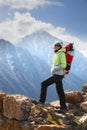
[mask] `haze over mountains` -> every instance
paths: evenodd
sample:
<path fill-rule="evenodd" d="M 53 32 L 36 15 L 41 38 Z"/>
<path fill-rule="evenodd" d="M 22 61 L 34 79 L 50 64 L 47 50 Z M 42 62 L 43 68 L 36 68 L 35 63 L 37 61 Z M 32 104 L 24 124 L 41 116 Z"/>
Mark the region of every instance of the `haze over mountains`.
<path fill-rule="evenodd" d="M 0 39 L 0 91 L 8 93 L 17 93 L 22 94 L 28 96 L 32 98 L 38 99 L 40 92 L 40 85 L 41 81 L 45 79 L 46 77 L 50 76 L 50 69 L 52 60 L 53 52 L 53 45 L 56 40 L 59 40 L 48 33 L 44 31 L 39 31 L 25 37 L 20 41 L 22 42 L 17 43 L 16 46 L 15 46 L 9 42 L 4 40 L 5 39 Z M 80 90 L 81 91 L 82 84 L 87 81 L 87 58 L 84 57 L 79 51 L 75 49 L 75 56 L 71 70 L 71 73 L 67 76 L 65 77 L 63 81 L 65 90 L 70 89 L 76 90 Z M 55 87 L 50 87 L 48 90 L 47 101 L 51 101 L 57 99 L 57 96 L 55 91 Z"/>

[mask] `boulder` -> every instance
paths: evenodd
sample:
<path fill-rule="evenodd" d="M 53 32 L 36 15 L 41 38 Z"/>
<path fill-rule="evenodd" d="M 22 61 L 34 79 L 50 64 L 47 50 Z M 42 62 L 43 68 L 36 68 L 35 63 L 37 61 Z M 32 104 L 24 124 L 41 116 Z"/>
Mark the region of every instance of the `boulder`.
<path fill-rule="evenodd" d="M 6 95 L 5 93 L 0 93 L 0 113 L 3 112 L 3 100 Z"/>
<path fill-rule="evenodd" d="M 87 112 L 87 101 L 83 102 L 82 102 L 80 106 L 84 112 Z"/>
<path fill-rule="evenodd" d="M 67 91 L 69 92 L 65 92 L 66 101 L 69 103 L 80 103 L 82 100 L 82 94 L 80 92 L 76 91 Z"/>
<path fill-rule="evenodd" d="M 82 102 L 83 102 L 87 101 L 87 92 L 84 93 L 83 91 L 82 95 L 82 99 L 83 97 Z"/>
<path fill-rule="evenodd" d="M 79 121 L 85 130 L 86 127 L 87 129 L 87 114 L 83 115 L 79 120 Z"/>
<path fill-rule="evenodd" d="M 3 101 L 3 107 L 4 113 L 3 111 L 4 116 L 10 119 L 22 120 L 26 120 L 28 117 L 30 113 L 31 109 L 31 100 L 27 97 L 20 95 L 6 95 Z"/>
<path fill-rule="evenodd" d="M 14 120 L 10 120 L 3 118 L 2 120 L 0 117 L 0 130 L 34 130 L 34 126 L 32 126 L 28 124 L 26 123 L 28 122 Z"/>
<path fill-rule="evenodd" d="M 58 125 L 60 126 L 52 125 L 40 125 L 39 127 L 34 130 L 71 130 L 67 128 L 63 127 L 65 126 Z"/>
<path fill-rule="evenodd" d="M 85 94 L 87 91 L 87 82 L 83 85 L 82 90 Z"/>
<path fill-rule="evenodd" d="M 50 104 L 55 107 L 60 107 L 60 102 L 61 101 L 57 100 L 50 103 Z"/>

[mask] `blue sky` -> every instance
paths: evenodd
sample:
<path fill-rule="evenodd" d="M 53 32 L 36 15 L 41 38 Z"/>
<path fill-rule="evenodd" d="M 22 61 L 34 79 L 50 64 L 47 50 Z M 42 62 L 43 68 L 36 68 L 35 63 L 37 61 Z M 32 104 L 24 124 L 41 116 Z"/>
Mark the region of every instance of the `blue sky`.
<path fill-rule="evenodd" d="M 63 6 L 59 6 L 61 7 L 50 5 L 52 6 L 47 6 L 43 8 L 39 8 L 36 10 L 32 10 L 31 12 L 32 16 L 33 16 L 37 19 L 47 22 L 47 23 L 51 23 L 55 26 L 57 26 L 66 27 L 67 31 L 68 32 L 72 34 L 73 35 L 75 35 L 84 40 L 87 40 L 87 0 L 61 0 L 61 1 L 63 4 Z M 53 0 L 56 2 L 59 0 Z"/>
<path fill-rule="evenodd" d="M 85 56 L 87 53 L 87 0 L 0 0 L 0 38 L 3 38 L 10 41 L 14 44 L 20 40 L 25 36 L 30 34 L 38 30 L 43 29 L 53 35 L 61 39 L 62 40 L 70 42 L 74 42 L 77 49 L 79 49 Z"/>

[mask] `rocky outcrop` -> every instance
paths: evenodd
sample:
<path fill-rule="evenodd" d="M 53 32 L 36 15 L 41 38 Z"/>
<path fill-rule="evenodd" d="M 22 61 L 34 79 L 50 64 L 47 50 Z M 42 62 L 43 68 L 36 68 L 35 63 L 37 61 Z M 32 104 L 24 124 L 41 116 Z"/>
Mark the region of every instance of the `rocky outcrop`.
<path fill-rule="evenodd" d="M 83 111 L 87 112 L 87 101 L 83 102 L 82 102 L 80 106 L 81 107 Z"/>
<path fill-rule="evenodd" d="M 85 94 L 87 91 L 87 84 L 86 82 L 83 86 L 82 90 Z"/>
<path fill-rule="evenodd" d="M 61 126 L 51 125 L 42 125 L 38 126 L 35 130 L 65 130 L 65 129 L 65 128 Z M 66 130 L 70 130 L 68 129 L 66 129 Z"/>
<path fill-rule="evenodd" d="M 29 98 L 22 95 L 12 95 L 1 93 L 0 94 L 0 130 L 86 130 L 87 128 L 87 92 L 87 88 L 86 84 L 84 84 L 82 90 L 83 90 L 82 93 L 77 91 L 72 91 L 66 92 L 67 110 L 67 111 L 63 113 L 59 113 L 57 110 L 57 108 L 59 105 L 59 101 L 57 101 L 50 103 L 41 104 L 35 100 L 33 100 Z M 84 87 L 85 85 L 85 89 L 83 89 Z"/>
<path fill-rule="evenodd" d="M 80 103 L 82 100 L 82 94 L 80 92 L 76 91 L 70 91 L 65 93 L 66 99 L 67 102 L 70 103 Z"/>
<path fill-rule="evenodd" d="M 31 100 L 27 97 L 20 95 L 7 95 L 4 97 L 3 104 L 3 109 L 4 113 L 3 113 L 5 117 L 7 117 L 9 119 L 23 120 L 27 120 L 29 116 L 31 109 Z"/>

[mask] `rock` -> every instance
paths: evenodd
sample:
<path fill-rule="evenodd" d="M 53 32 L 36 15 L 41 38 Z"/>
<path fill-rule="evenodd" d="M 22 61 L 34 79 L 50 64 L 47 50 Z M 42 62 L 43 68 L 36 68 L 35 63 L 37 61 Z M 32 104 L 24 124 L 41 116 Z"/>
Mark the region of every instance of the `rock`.
<path fill-rule="evenodd" d="M 55 100 L 57 101 L 54 101 L 50 103 L 51 105 L 56 107 L 60 107 L 60 104 L 59 100 Z"/>
<path fill-rule="evenodd" d="M 84 112 L 87 112 L 87 101 L 83 102 L 82 102 L 80 106 Z"/>
<path fill-rule="evenodd" d="M 65 92 L 66 101 L 69 103 L 80 103 L 82 100 L 82 94 L 80 92 L 76 91 L 67 91 L 69 92 Z"/>
<path fill-rule="evenodd" d="M 85 115 L 83 115 L 79 120 L 79 121 L 85 130 L 86 127 L 87 129 L 87 114 Z"/>
<path fill-rule="evenodd" d="M 87 91 L 87 83 L 85 83 L 82 88 L 82 90 L 85 94 Z"/>
<path fill-rule="evenodd" d="M 40 125 L 39 127 L 34 130 L 69 130 L 71 129 L 67 129 L 63 126 L 50 125 Z"/>
<path fill-rule="evenodd" d="M 0 130 L 34 130 L 34 126 L 28 125 L 26 122 L 13 120 L 8 120 L 5 118 L 1 119 L 3 120 L 0 119 Z"/>
<path fill-rule="evenodd" d="M 3 100 L 6 95 L 5 93 L 0 93 L 0 113 L 3 112 Z"/>
<path fill-rule="evenodd" d="M 0 130 L 86 130 L 87 128 L 87 92 L 81 94 L 80 92 L 76 91 L 68 91 L 70 92 L 66 92 L 66 100 L 70 103 L 67 103 L 67 111 L 63 112 L 64 113 L 59 113 L 58 108 L 59 104 L 59 101 L 54 102 L 50 103 L 46 103 L 42 104 L 34 100 L 30 99 L 27 97 L 20 95 L 16 95 L 0 94 Z"/>
<path fill-rule="evenodd" d="M 20 95 L 6 95 L 6 96 L 3 101 L 4 116 L 5 116 L 10 119 L 22 120 L 26 120 L 28 117 L 30 113 L 31 103 L 30 99 L 24 96 Z"/>
<path fill-rule="evenodd" d="M 83 101 L 87 101 L 87 91 L 86 93 L 83 93 L 82 97 L 83 95 Z"/>

